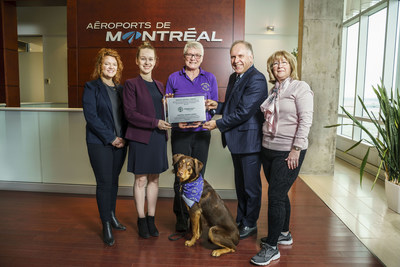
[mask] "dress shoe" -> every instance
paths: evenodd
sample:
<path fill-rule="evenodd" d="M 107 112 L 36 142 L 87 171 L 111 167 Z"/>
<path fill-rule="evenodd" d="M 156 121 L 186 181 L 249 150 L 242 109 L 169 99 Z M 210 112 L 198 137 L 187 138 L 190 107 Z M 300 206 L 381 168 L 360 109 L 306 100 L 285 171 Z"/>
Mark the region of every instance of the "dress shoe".
<path fill-rule="evenodd" d="M 111 211 L 111 224 L 114 229 L 119 230 L 126 230 L 126 226 L 125 226 L 119 222 L 115 215 L 114 211 Z"/>
<path fill-rule="evenodd" d="M 149 233 L 151 236 L 158 237 L 159 235 L 158 229 L 156 228 L 155 221 L 155 217 L 153 216 L 148 216 L 147 214 L 146 218 L 147 220 L 147 224 L 149 231 Z"/>
<path fill-rule="evenodd" d="M 146 217 L 142 218 L 138 218 L 138 228 L 139 236 L 146 239 L 150 237 L 150 235 L 147 223 Z"/>
<path fill-rule="evenodd" d="M 244 225 L 243 224 L 239 230 L 240 238 L 240 239 L 244 239 L 248 237 L 257 233 L 257 226 L 253 227 L 249 227 Z"/>
<path fill-rule="evenodd" d="M 115 241 L 113 236 L 112 231 L 111 223 L 108 221 L 104 221 L 103 224 L 103 239 L 104 243 L 108 245 L 108 246 L 112 246 L 113 245 Z"/>

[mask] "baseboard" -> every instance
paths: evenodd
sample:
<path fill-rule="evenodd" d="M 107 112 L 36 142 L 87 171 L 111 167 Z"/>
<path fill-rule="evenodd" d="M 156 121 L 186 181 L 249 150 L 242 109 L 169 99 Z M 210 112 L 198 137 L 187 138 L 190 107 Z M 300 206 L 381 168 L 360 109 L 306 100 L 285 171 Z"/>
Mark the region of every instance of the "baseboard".
<path fill-rule="evenodd" d="M 37 192 L 65 193 L 76 194 L 95 194 L 96 190 L 96 185 L 83 185 L 61 184 L 40 183 L 18 182 L 0 181 L 0 190 L 26 191 Z M 236 194 L 235 190 L 222 189 L 218 190 L 217 188 L 217 192 L 222 199 L 236 199 Z M 120 186 L 118 192 L 118 196 L 133 196 L 133 188 L 128 186 Z M 160 187 L 159 190 L 159 197 L 174 197 L 174 192 L 172 188 L 168 188 Z"/>
<path fill-rule="evenodd" d="M 350 164 L 358 168 L 360 168 L 362 162 L 363 161 L 349 154 L 337 149 L 336 152 L 336 157 L 341 159 Z M 374 176 L 376 176 L 376 175 L 378 171 L 378 167 L 375 166 L 369 163 L 367 163 L 364 170 L 368 173 Z M 384 173 L 383 169 L 379 175 L 379 179 L 384 180 L 385 180 Z"/>

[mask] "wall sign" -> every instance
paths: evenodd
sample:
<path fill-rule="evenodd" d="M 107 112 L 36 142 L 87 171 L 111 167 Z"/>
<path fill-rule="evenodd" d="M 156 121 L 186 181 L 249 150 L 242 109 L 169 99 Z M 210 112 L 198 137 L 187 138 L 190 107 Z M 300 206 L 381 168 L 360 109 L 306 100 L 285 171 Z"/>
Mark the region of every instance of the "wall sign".
<path fill-rule="evenodd" d="M 95 21 L 97 22 L 87 24 L 86 30 L 100 31 L 105 34 L 105 41 L 110 42 L 121 41 L 126 40 L 130 45 L 134 40 L 147 41 L 152 41 L 171 42 L 176 41 L 180 42 L 195 41 L 218 42 L 222 42 L 222 39 L 218 38 L 216 31 L 207 32 L 207 31 L 198 32 L 195 27 L 191 27 L 184 31 L 178 31 L 173 29 L 170 22 L 157 22 L 152 24 L 152 22 L 105 22 Z M 116 30 L 118 31 L 111 31 Z"/>
<path fill-rule="evenodd" d="M 124 65 L 122 82 L 139 74 L 135 61 L 136 48 L 145 41 L 149 41 L 156 49 L 159 60 L 157 65 L 153 72 L 153 77 L 165 84 L 167 79 L 170 74 L 181 69 L 184 64 L 183 55 L 183 47 L 187 41 L 198 41 L 202 43 L 205 50 L 204 59 L 201 67 L 207 71 L 211 72 L 216 76 L 219 88 L 220 98 L 224 97 L 225 90 L 229 76 L 232 71 L 230 64 L 229 50 L 233 41 L 244 38 L 244 22 L 245 0 L 137 0 L 133 1 L 115 0 L 111 1 L 107 0 L 68 0 L 68 71 L 69 107 L 81 107 L 81 99 L 84 83 L 89 80 L 94 64 L 94 57 L 100 48 L 105 47 L 117 49 L 121 55 Z"/>

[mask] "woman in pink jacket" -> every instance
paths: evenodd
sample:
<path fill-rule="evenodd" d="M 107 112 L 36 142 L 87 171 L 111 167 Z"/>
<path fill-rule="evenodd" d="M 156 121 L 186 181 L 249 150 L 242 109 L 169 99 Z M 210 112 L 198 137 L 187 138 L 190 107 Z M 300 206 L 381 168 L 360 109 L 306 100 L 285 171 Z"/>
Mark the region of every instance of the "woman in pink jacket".
<path fill-rule="evenodd" d="M 277 245 L 290 245 L 294 242 L 289 230 L 290 212 L 290 204 L 288 193 L 298 175 L 308 147 L 308 135 L 312 124 L 313 112 L 313 93 L 307 83 L 298 79 L 296 58 L 291 54 L 285 51 L 277 51 L 268 58 L 267 65 L 270 81 L 275 85 L 269 96 L 261 106 L 261 110 L 264 114 L 265 121 L 263 125 L 263 138 L 261 156 L 264 172 L 269 185 L 268 192 L 268 236 L 261 239 L 261 251 L 250 260 L 257 265 L 267 265 L 271 261 L 281 258 Z"/>

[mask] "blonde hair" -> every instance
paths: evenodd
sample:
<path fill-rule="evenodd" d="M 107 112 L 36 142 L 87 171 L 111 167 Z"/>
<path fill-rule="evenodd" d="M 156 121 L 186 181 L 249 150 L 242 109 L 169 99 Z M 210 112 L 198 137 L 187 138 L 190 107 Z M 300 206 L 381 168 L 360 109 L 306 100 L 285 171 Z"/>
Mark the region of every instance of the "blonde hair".
<path fill-rule="evenodd" d="M 297 72 L 297 61 L 295 57 L 295 56 L 288 52 L 283 50 L 274 52 L 268 59 L 267 62 L 267 72 L 268 70 L 270 80 L 268 81 L 273 84 L 277 83 L 276 82 L 276 79 L 273 73 L 273 63 L 278 60 L 282 60 L 284 58 L 287 60 L 290 65 L 291 69 L 291 72 L 290 77 L 294 80 L 299 80 L 299 78 Z"/>
<path fill-rule="evenodd" d="M 152 46 L 150 42 L 146 41 L 144 43 L 139 46 L 136 54 L 136 59 L 139 59 L 140 51 L 144 49 L 150 49 L 154 51 L 154 55 L 156 60 L 158 61 L 157 55 L 154 47 Z"/>
<path fill-rule="evenodd" d="M 106 56 L 110 56 L 115 58 L 117 62 L 117 70 L 116 74 L 113 78 L 113 82 L 119 85 L 122 74 L 123 66 L 123 64 L 121 58 L 117 51 L 113 49 L 105 48 L 101 48 L 103 49 L 100 49 L 96 57 L 95 67 L 91 76 L 92 79 L 97 79 L 101 77 L 102 71 L 102 66 L 104 59 Z"/>

